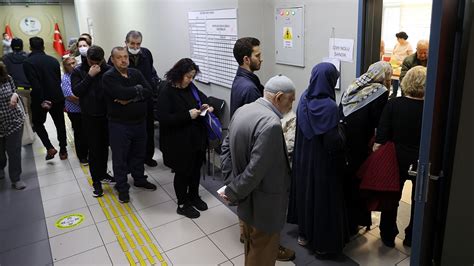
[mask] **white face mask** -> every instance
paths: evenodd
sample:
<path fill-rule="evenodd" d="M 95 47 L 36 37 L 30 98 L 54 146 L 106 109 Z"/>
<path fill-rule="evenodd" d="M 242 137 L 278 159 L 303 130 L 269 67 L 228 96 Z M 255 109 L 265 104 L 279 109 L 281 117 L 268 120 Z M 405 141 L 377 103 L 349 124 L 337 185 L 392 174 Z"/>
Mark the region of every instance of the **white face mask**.
<path fill-rule="evenodd" d="M 140 49 L 141 48 L 136 49 L 128 47 L 128 51 L 133 55 L 135 55 L 139 53 Z"/>
<path fill-rule="evenodd" d="M 87 52 L 89 47 L 79 47 L 79 52 L 82 56 L 86 57 L 87 56 Z"/>

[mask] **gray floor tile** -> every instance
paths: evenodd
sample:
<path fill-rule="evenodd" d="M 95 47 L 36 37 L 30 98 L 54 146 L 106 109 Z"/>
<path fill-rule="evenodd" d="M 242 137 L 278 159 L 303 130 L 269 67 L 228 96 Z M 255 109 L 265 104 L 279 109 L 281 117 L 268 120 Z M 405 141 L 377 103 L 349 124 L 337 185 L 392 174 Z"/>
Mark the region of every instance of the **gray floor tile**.
<path fill-rule="evenodd" d="M 39 189 L 34 197 L 33 195 L 23 197 L 20 199 L 12 200 L 10 199 L 8 203 L 0 204 L 0 212 L 2 217 L 0 220 L 0 230 L 7 229 L 20 225 L 29 223 L 32 221 L 36 221 L 44 219 L 44 213 L 42 204 L 41 199 L 39 195 Z M 0 197 L 0 201 L 2 201 L 3 197 Z M 0 192 L 1 196 L 4 192 Z"/>
<path fill-rule="evenodd" d="M 4 252 L 9 250 L 27 245 L 42 240 L 48 239 L 48 235 L 46 229 L 46 224 L 44 219 L 42 220 L 30 222 L 26 224 L 20 225 L 4 230 L 0 230 L 0 252 Z"/>
<path fill-rule="evenodd" d="M 43 241 L 36 242 L 32 244 L 15 249 L 2 253 L 0 253 L 0 265 L 47 265 L 52 264 L 52 259 L 50 247 L 48 240 L 41 240 Z"/>

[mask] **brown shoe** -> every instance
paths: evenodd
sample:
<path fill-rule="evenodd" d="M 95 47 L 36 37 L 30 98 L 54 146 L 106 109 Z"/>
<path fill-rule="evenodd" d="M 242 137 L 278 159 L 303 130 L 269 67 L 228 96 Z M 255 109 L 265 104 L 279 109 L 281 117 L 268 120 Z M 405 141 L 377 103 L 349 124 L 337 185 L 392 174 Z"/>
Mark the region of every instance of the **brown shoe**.
<path fill-rule="evenodd" d="M 295 252 L 292 250 L 282 246 L 281 244 L 279 247 L 277 259 L 279 261 L 290 261 L 295 259 Z"/>
<path fill-rule="evenodd" d="M 56 154 L 57 154 L 57 150 L 55 148 L 51 148 L 47 150 L 47 154 L 46 155 L 45 160 L 49 160 L 53 159 Z"/>
<path fill-rule="evenodd" d="M 63 151 L 65 152 L 60 152 L 60 154 L 59 155 L 61 160 L 66 160 L 68 158 L 68 154 L 67 151 Z"/>

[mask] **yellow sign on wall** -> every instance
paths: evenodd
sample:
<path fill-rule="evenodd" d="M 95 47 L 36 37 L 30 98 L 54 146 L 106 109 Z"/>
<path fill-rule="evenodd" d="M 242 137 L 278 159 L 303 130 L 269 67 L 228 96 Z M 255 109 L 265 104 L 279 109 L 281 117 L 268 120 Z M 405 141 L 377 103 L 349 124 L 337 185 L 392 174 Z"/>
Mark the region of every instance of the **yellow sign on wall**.
<path fill-rule="evenodd" d="M 286 48 L 293 48 L 293 32 L 292 27 L 284 27 L 283 30 L 283 47 Z"/>

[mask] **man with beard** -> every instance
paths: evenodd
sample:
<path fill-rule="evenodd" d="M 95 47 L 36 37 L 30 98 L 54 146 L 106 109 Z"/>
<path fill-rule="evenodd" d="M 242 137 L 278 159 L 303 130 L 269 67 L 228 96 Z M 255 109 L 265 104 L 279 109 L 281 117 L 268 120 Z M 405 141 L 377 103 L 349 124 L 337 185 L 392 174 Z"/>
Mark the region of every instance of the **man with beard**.
<path fill-rule="evenodd" d="M 259 70 L 263 61 L 261 57 L 262 53 L 260 47 L 260 42 L 258 39 L 251 37 L 245 37 L 237 40 L 234 46 L 233 51 L 234 56 L 239 66 L 231 90 L 231 96 L 230 113 L 231 119 L 237 109 L 246 104 L 252 103 L 263 96 L 264 87 L 260 82 L 259 78 L 253 73 L 258 70 Z M 295 258 L 295 252 L 280 245 L 277 260 L 282 261 L 287 261 Z M 240 221 L 240 228 L 241 232 L 240 237 L 240 242 L 244 244 L 243 225 L 242 221 Z M 231 141 L 229 135 L 224 141 L 223 146 L 227 145 L 227 142 Z M 223 174 L 227 174 L 227 169 L 226 167 Z M 225 148 L 223 147 L 223 153 L 225 153 Z"/>
<path fill-rule="evenodd" d="M 263 61 L 261 58 L 260 42 L 258 39 L 251 37 L 245 37 L 237 40 L 234 46 L 233 51 L 234 56 L 239 66 L 231 90 L 231 96 L 230 113 L 231 117 L 238 108 L 248 103 L 251 103 L 263 96 L 263 88 L 258 77 L 253 73 L 258 70 L 259 70 Z"/>
<path fill-rule="evenodd" d="M 280 232 L 284 225 L 288 201 L 290 182 L 290 165 L 280 119 L 292 109 L 292 104 L 295 98 L 295 87 L 292 81 L 284 76 L 279 75 L 270 79 L 265 86 L 264 96 L 249 104 L 242 106 L 234 115 L 230 124 L 228 142 L 224 143 L 225 157 L 229 158 L 232 177 L 225 188 L 219 190 L 220 196 L 228 202 L 238 205 L 237 210 L 241 225 L 245 248 L 245 265 L 274 265 L 276 260 L 289 260 L 294 259 L 294 251 L 288 250 L 279 245 Z"/>

